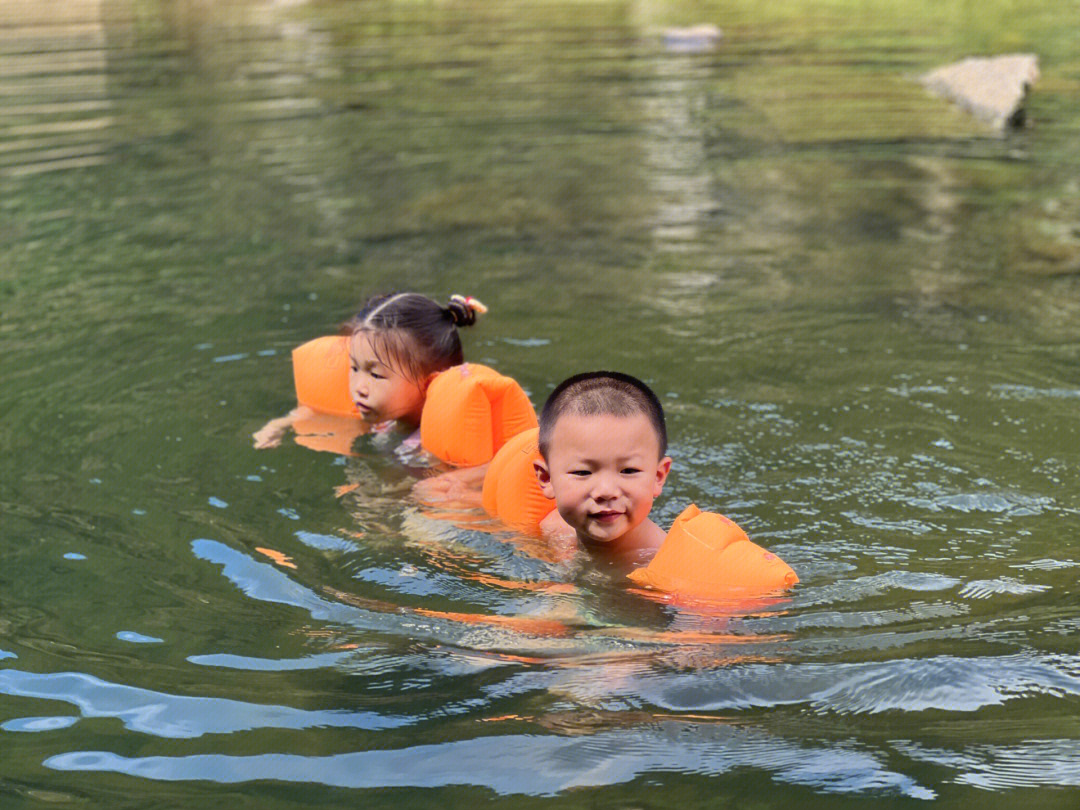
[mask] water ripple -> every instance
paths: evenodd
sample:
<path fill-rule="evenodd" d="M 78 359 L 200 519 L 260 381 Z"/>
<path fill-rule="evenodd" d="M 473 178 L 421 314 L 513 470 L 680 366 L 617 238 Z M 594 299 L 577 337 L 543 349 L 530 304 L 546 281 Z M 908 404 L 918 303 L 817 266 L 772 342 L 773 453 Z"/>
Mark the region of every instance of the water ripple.
<path fill-rule="evenodd" d="M 772 631 L 792 632 L 809 628 L 842 628 L 849 629 L 867 627 L 878 627 L 924 620 L 930 618 L 949 618 L 961 615 L 965 612 L 961 607 L 945 603 L 935 603 L 915 602 L 902 609 L 871 611 L 845 611 L 835 610 L 801 614 L 797 616 L 785 617 L 768 625 L 762 624 Z"/>
<path fill-rule="evenodd" d="M 906 534 L 925 534 L 935 530 L 935 526 L 914 518 L 901 520 L 888 520 L 874 516 L 865 516 L 853 511 L 846 511 L 841 513 L 846 518 L 858 526 L 872 529 L 902 532 Z"/>
<path fill-rule="evenodd" d="M 805 605 L 826 604 L 860 601 L 870 597 L 879 596 L 893 589 L 921 592 L 948 590 L 960 584 L 961 580 L 949 576 L 925 572 L 895 570 L 848 580 L 840 580 L 812 589 L 806 589 L 800 595 L 800 603 Z"/>
<path fill-rule="evenodd" d="M 807 786 L 824 793 L 887 793 L 922 799 L 934 799 L 935 793 L 909 777 L 886 768 L 881 757 L 851 742 L 828 745 L 802 744 L 751 729 L 712 724 L 663 723 L 658 727 L 618 730 L 577 737 L 527 735 L 486 737 L 390 750 L 361 751 L 327 756 L 308 756 L 275 753 L 249 756 L 205 755 L 131 758 L 104 751 L 71 752 L 47 758 L 43 765 L 56 770 L 114 772 L 163 781 L 198 780 L 232 783 L 266 779 L 354 788 L 480 786 L 500 794 L 553 795 L 577 788 L 623 784 L 648 773 L 669 772 L 714 776 L 748 768 L 768 770 L 776 782 Z"/>
<path fill-rule="evenodd" d="M 306 545 L 317 550 L 328 551 L 358 552 L 360 548 L 357 544 L 347 539 L 336 536 L 316 533 L 301 530 L 295 532 L 295 536 Z"/>
<path fill-rule="evenodd" d="M 358 652 L 354 649 L 346 651 L 320 654 L 294 659 L 278 659 L 260 658 L 231 654 L 210 654 L 189 656 L 187 660 L 195 665 L 219 667 L 241 670 L 268 671 L 290 671 L 318 669 L 339 665 Z"/>
<path fill-rule="evenodd" d="M 117 639 L 131 643 L 142 644 L 150 644 L 163 643 L 163 639 L 156 637 L 146 635 L 133 631 L 120 631 L 115 634 Z"/>
<path fill-rule="evenodd" d="M 1018 564 L 1011 565 L 1012 568 L 1027 570 L 1041 570 L 1046 571 L 1064 568 L 1074 567 L 1080 564 L 1071 560 L 1058 560 L 1046 558 L 1032 561 L 1028 563 Z"/>
<path fill-rule="evenodd" d="M 340 710 L 311 711 L 276 705 L 265 705 L 219 698 L 171 695 L 146 689 L 111 683 L 83 673 L 34 673 L 8 669 L 0 671 L 0 694 L 62 701 L 75 705 L 85 717 L 109 717 L 118 719 L 130 730 L 166 738 L 190 738 L 210 734 L 225 734 L 261 728 L 303 729 L 321 727 L 343 727 L 375 730 L 400 727 L 414 722 L 412 718 L 384 716 L 377 713 Z"/>
<path fill-rule="evenodd" d="M 1039 388 L 1031 386 L 1018 384 L 997 384 L 991 386 L 991 390 L 997 392 L 1001 397 L 1010 399 L 1025 400 L 1042 398 L 1063 399 L 1073 399 L 1080 398 L 1080 389 L 1052 388 Z"/>
<path fill-rule="evenodd" d="M 559 620 L 522 615 L 530 606 L 529 597 L 519 601 L 505 600 L 501 607 L 514 609 L 511 615 L 441 611 L 422 608 L 410 609 L 394 602 L 382 601 L 327 588 L 338 601 L 323 599 L 270 564 L 256 562 L 242 553 L 216 541 L 203 539 L 191 542 L 195 556 L 223 565 L 222 574 L 251 599 L 289 605 L 308 612 L 315 619 L 343 624 L 352 628 L 386 633 L 409 638 L 425 638 L 481 648 L 549 648 L 552 639 L 569 633 L 569 629 Z"/>
<path fill-rule="evenodd" d="M 16 718 L 0 723 L 0 728 L 6 731 L 27 732 L 42 732 L 62 729 L 70 727 L 79 721 L 79 717 L 69 716 L 49 716 L 47 717 L 30 717 Z"/>
<path fill-rule="evenodd" d="M 875 714 L 888 711 L 912 712 L 935 711 L 970 712 L 1029 696 L 1080 695 L 1080 658 L 1073 656 L 1038 656 L 1019 654 L 1013 656 L 965 658 L 947 656 L 849 664 L 829 663 L 785 663 L 734 665 L 681 673 L 651 671 L 638 673 L 619 665 L 598 666 L 587 672 L 568 670 L 546 678 L 543 686 L 588 705 L 615 698 L 629 705 L 649 705 L 673 711 L 710 711 L 804 705 L 818 712 L 834 712 L 840 714 Z"/>
<path fill-rule="evenodd" d="M 1013 746 L 991 745 L 974 746 L 957 752 L 925 746 L 909 741 L 901 741 L 894 744 L 898 750 L 915 760 L 953 768 L 960 773 L 951 781 L 987 790 L 1001 790 L 1047 786 L 1066 787 L 1080 786 L 1080 742 L 1072 739 L 1029 740 Z"/>
<path fill-rule="evenodd" d="M 991 580 L 977 580 L 968 582 L 959 592 L 961 596 L 976 599 L 982 599 L 1001 594 L 1014 595 L 1023 595 L 1044 592 L 1050 590 L 1050 586 L 1023 583 L 1012 577 L 1002 577 Z"/>
<path fill-rule="evenodd" d="M 1047 496 L 1033 496 L 1016 493 L 960 493 L 947 496 L 943 495 L 933 498 L 906 498 L 901 500 L 909 506 L 933 512 L 939 512 L 947 509 L 967 513 L 983 513 L 1004 514 L 1014 517 L 1040 515 L 1054 506 L 1054 500 Z"/>

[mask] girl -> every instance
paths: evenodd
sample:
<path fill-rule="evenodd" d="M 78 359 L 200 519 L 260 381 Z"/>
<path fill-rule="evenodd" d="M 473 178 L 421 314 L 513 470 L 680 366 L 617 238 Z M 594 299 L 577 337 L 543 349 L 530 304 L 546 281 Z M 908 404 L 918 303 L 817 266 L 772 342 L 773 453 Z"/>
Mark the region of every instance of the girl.
<path fill-rule="evenodd" d="M 397 293 L 372 297 L 345 326 L 344 333 L 347 337 L 348 398 L 351 402 L 352 420 L 335 420 L 302 402 L 287 415 L 271 420 L 253 435 L 254 446 L 261 449 L 278 446 L 289 428 L 296 429 L 298 442 L 317 449 L 328 449 L 339 452 L 348 447 L 356 436 L 374 429 L 379 432 L 395 429 L 414 434 L 419 423 L 429 383 L 439 372 L 465 362 L 458 327 L 471 326 L 488 308 L 472 297 L 453 295 L 445 307 L 419 293 Z M 418 444 L 418 438 L 411 437 L 405 443 Z M 334 369 L 326 374 L 341 373 Z"/>

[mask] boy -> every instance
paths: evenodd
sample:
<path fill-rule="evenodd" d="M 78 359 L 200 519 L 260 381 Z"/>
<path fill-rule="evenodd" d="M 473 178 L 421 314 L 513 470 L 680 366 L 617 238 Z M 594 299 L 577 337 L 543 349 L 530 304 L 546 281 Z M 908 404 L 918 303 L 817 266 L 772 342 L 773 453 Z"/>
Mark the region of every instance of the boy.
<path fill-rule="evenodd" d="M 551 538 L 573 534 L 589 549 L 601 547 L 617 553 L 652 552 L 662 544 L 667 533 L 648 518 L 654 500 L 661 492 L 673 462 L 666 454 L 667 444 L 665 420 L 661 404 L 649 387 L 634 377 L 616 372 L 600 371 L 574 375 L 557 386 L 544 405 L 539 421 L 539 458 L 532 463 L 543 494 L 555 500 L 556 508 L 539 524 L 543 534 Z"/>

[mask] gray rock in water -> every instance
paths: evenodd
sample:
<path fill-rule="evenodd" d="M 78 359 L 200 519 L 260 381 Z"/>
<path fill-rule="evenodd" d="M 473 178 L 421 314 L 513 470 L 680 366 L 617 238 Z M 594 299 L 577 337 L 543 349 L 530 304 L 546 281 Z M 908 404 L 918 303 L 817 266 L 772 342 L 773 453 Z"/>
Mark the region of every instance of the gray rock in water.
<path fill-rule="evenodd" d="M 1022 126 L 1025 118 L 1024 104 L 1029 87 L 1039 78 L 1038 57 L 1033 54 L 1012 54 L 987 58 L 970 58 L 937 68 L 922 77 L 922 82 L 930 91 L 953 101 L 977 117 L 1000 129 L 1010 126 Z"/>
<path fill-rule="evenodd" d="M 680 53 L 700 53 L 715 49 L 721 39 L 722 33 L 718 26 L 711 24 L 701 24 L 693 26 L 678 28 L 674 27 L 665 29 L 662 33 L 665 48 L 670 51 Z"/>

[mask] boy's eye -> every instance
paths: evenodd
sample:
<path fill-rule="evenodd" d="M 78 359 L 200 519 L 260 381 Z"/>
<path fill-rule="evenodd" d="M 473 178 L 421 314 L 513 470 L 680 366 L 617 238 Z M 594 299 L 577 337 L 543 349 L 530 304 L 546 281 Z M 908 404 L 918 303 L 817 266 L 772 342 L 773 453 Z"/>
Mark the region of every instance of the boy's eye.
<path fill-rule="evenodd" d="M 585 477 L 590 475 L 590 470 L 580 469 L 578 470 L 571 470 L 569 475 L 580 477 Z"/>
<path fill-rule="evenodd" d="M 638 468 L 629 467 L 621 469 L 622 474 L 630 475 L 639 473 L 642 471 Z"/>

